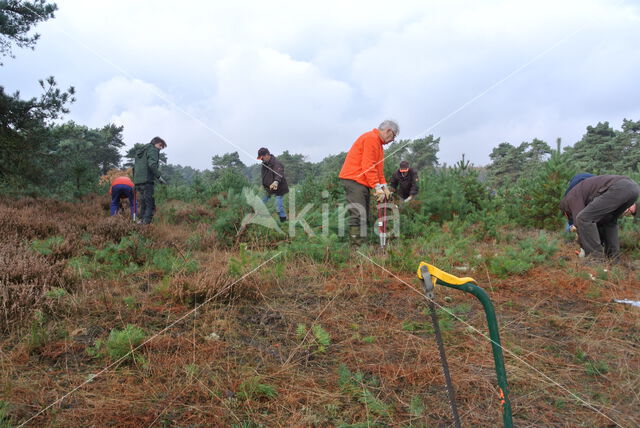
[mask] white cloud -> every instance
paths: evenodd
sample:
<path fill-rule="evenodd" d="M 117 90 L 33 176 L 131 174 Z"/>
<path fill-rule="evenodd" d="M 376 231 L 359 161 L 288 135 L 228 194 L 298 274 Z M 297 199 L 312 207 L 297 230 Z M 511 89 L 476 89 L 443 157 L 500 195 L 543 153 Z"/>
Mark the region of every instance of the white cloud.
<path fill-rule="evenodd" d="M 105 118 L 110 118 L 116 116 L 122 112 L 131 110 L 135 110 L 141 107 L 153 106 L 157 103 L 159 98 L 166 98 L 166 96 L 159 88 L 138 79 L 129 79 L 121 76 L 117 76 L 109 80 L 98 84 L 95 89 L 95 99 L 93 112 L 90 125 L 97 126 L 104 122 Z"/>
<path fill-rule="evenodd" d="M 336 136 L 336 130 L 342 126 L 352 100 L 352 90 L 347 84 L 323 76 L 317 67 L 307 62 L 297 61 L 277 51 L 267 49 L 258 51 L 247 50 L 227 58 L 218 65 L 218 90 L 213 101 L 214 115 L 213 120 L 231 140 L 253 155 L 258 147 L 267 146 L 276 153 L 287 149 L 319 157 L 327 154 L 327 147 Z"/>
<path fill-rule="evenodd" d="M 119 76 L 107 81 L 99 83 L 95 90 L 95 109 L 90 125 L 98 127 L 106 123 L 113 123 L 124 128 L 123 136 L 128 148 L 137 143 L 146 143 L 156 136 L 160 136 L 168 142 L 166 152 L 171 163 L 194 166 L 201 169 L 209 168 L 214 139 L 204 123 L 198 120 L 197 116 L 183 109 L 171 100 L 170 96 L 150 83 L 135 79 L 129 79 Z"/>
<path fill-rule="evenodd" d="M 618 127 L 623 117 L 637 119 L 640 88 L 636 83 L 640 61 L 638 5 L 601 0 L 529 1 L 402 1 L 391 4 L 381 1 L 326 2 L 314 3 L 295 1 L 185 2 L 178 7 L 174 1 L 114 1 L 107 3 L 60 0 L 57 18 L 38 27 L 43 38 L 33 54 L 20 52 L 19 59 L 6 61 L 6 88 L 26 88 L 26 82 L 54 73 L 63 86 L 74 84 L 78 90 L 78 103 L 72 107 L 72 119 L 96 127 L 113 120 L 124 125 L 127 143 L 145 142 L 157 134 L 167 139 L 169 162 L 208 168 L 212 155 L 239 150 L 245 162 L 255 162 L 255 150 L 264 144 L 277 153 L 283 150 L 307 154 L 313 160 L 348 149 L 357 136 L 387 118 L 399 120 L 402 138 L 422 136 L 424 131 L 556 43 L 562 43 L 428 132 L 441 137 L 440 160 L 452 164 L 464 153 L 475 164 L 485 163 L 492 148 L 504 140 L 515 144 L 538 137 L 552 144 L 558 135 L 568 144 L 580 138 L 586 126 L 607 120 Z"/>
<path fill-rule="evenodd" d="M 124 135 L 129 147 L 136 143 L 148 143 L 154 136 L 159 136 L 167 142 L 166 154 L 170 163 L 174 164 L 189 165 L 200 169 L 211 168 L 211 155 L 215 152 L 214 148 L 215 142 L 207 130 L 197 121 L 168 106 L 155 106 L 141 106 L 123 112 L 112 118 L 114 123 L 124 126 Z"/>

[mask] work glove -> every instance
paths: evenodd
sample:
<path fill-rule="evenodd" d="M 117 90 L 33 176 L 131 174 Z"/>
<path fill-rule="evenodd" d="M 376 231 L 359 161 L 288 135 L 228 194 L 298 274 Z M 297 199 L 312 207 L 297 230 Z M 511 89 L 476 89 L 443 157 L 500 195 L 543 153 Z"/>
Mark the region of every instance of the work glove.
<path fill-rule="evenodd" d="M 405 203 L 410 201 L 412 200 L 412 196 L 411 195 L 405 199 L 404 200 Z"/>
<path fill-rule="evenodd" d="M 379 186 L 376 186 L 374 195 L 379 203 L 383 202 L 386 198 L 386 195 L 382 187 L 378 185 Z"/>
<path fill-rule="evenodd" d="M 569 231 L 572 232 L 572 233 L 577 231 L 577 229 L 575 225 L 572 225 L 569 227 Z"/>
<path fill-rule="evenodd" d="M 382 184 L 381 187 L 385 195 L 386 200 L 387 199 L 390 199 L 392 194 L 392 193 L 389 188 L 386 184 Z"/>
<path fill-rule="evenodd" d="M 274 191 L 278 189 L 278 181 L 274 181 L 269 187 L 270 190 Z"/>
<path fill-rule="evenodd" d="M 158 181 L 162 184 L 166 185 L 167 183 L 167 182 L 163 177 L 159 176 L 158 179 Z"/>

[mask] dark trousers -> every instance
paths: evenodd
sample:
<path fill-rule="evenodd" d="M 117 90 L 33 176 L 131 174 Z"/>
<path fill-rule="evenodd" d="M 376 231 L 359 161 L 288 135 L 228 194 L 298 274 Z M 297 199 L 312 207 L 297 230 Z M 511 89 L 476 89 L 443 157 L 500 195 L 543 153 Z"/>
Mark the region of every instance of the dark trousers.
<path fill-rule="evenodd" d="M 340 179 L 345 190 L 346 194 L 346 199 L 348 203 L 347 208 L 350 215 L 348 223 L 350 227 L 356 226 L 360 226 L 361 235 L 366 235 L 369 216 L 370 192 L 369 188 L 353 180 Z M 362 233 L 364 229 L 364 234 Z"/>
<path fill-rule="evenodd" d="M 405 190 L 401 188 L 399 188 L 397 192 L 397 194 L 400 198 L 404 200 L 410 196 L 410 192 L 409 190 Z"/>
<path fill-rule="evenodd" d="M 133 189 L 129 186 L 125 184 L 119 184 L 111 187 L 111 197 L 110 212 L 112 216 L 116 214 L 120 208 L 120 200 L 126 198 L 129 200 L 130 208 L 130 212 L 132 216 L 135 211 L 134 201 L 135 203 L 134 193 Z"/>
<path fill-rule="evenodd" d="M 140 216 L 143 224 L 147 224 L 151 223 L 155 209 L 154 190 L 154 183 L 145 183 L 143 184 L 138 184 L 135 186 L 137 193 L 139 201 L 140 211 Z"/>
<path fill-rule="evenodd" d="M 576 217 L 575 222 L 578 232 L 581 245 L 586 255 L 598 258 L 617 258 L 619 254 L 619 244 L 617 220 L 637 199 L 640 194 L 640 186 L 631 179 L 622 179 L 611 185 L 605 192 L 593 199 Z"/>

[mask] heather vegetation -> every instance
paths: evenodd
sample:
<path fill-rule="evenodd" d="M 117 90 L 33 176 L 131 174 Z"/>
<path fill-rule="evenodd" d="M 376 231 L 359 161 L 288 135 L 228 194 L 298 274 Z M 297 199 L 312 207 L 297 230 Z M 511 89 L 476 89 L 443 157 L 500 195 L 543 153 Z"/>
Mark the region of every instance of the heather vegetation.
<path fill-rule="evenodd" d="M 629 217 L 620 221 L 624 264 L 607 268 L 582 266 L 575 255 L 575 237 L 565 231 L 558 205 L 570 177 L 578 172 L 625 174 L 639 182 L 640 122 L 626 120 L 618 131 L 605 122 L 587 128 L 583 139 L 564 149 L 534 138 L 517 146 L 503 142 L 492 151 L 490 165 L 479 167 L 464 158 L 450 166 L 438 162 L 440 138 L 429 136 L 388 145 L 385 170 L 389 176 L 400 160 L 409 158 L 420 172 L 419 193 L 413 201 L 400 205 L 397 232 L 383 252 L 373 232 L 366 245 L 353 250 L 342 233 L 344 193 L 337 177 L 345 152 L 311 163 L 303 154 L 279 153 L 292 189 L 286 200 L 289 222 L 281 224 L 267 214 L 276 227 L 250 221 L 263 194 L 258 184 L 259 165 L 244 165 L 237 152 L 212 156 L 211 169 L 202 171 L 165 162 L 161 169 L 169 184 L 157 188 L 158 212 L 152 225 L 138 226 L 122 213 L 110 218 L 106 184 L 99 179 L 111 169 L 129 167 L 133 150 L 123 154 L 122 128 L 109 124 L 97 129 L 55 121 L 65 113 L 74 91 L 59 92 L 50 78 L 40 99 L 25 100 L 0 92 L 0 236 L 0 425 L 73 426 L 389 426 L 420 427 L 450 425 L 452 420 L 424 295 L 414 273 L 421 260 L 458 275 L 474 277 L 493 299 L 499 319 L 516 426 L 637 426 L 640 389 L 640 339 L 637 308 L 616 303 L 612 299 L 636 298 L 640 276 L 632 264 L 640 255 L 640 227 Z M 462 292 L 438 287 L 435 299 L 464 426 L 497 426 L 502 419 L 482 307 Z M 17 45 L 31 46 L 35 40 L 22 38 Z"/>
<path fill-rule="evenodd" d="M 339 208 L 345 197 L 333 174 L 319 181 L 303 180 L 292 187 L 298 213 L 306 203 L 312 207 L 277 230 L 257 224 L 243 224 L 261 193 L 241 171 L 223 170 L 212 183 L 172 184 L 160 189 L 156 222 L 142 229 L 123 215 L 109 217 L 106 196 L 96 193 L 71 202 L 45 198 L 10 198 L 0 202 L 0 231 L 3 237 L 0 264 L 2 350 L 2 402 L 5 421 L 23 422 L 74 387 L 88 381 L 56 410 L 37 416 L 37 424 L 83 425 L 99 417 L 111 424 L 148 424 L 157 419 L 169 424 L 197 423 L 248 426 L 286 425 L 329 426 L 387 425 L 422 426 L 451 422 L 425 299 L 413 277 L 418 263 L 423 259 L 451 272 L 475 277 L 492 294 L 500 319 L 516 421 L 523 424 L 552 425 L 571 419 L 584 426 L 610 422 L 589 405 L 623 425 L 638 423 L 634 409 L 639 404 L 629 390 L 637 391 L 637 325 L 634 308 L 610 302 L 614 298 L 630 297 L 639 280 L 637 272 L 621 266 L 609 270 L 585 269 L 574 255 L 576 245 L 555 208 L 570 174 L 566 153 L 554 151 L 527 175 L 510 180 L 508 185 L 495 185 L 491 169 L 477 168 L 464 159 L 452 166 L 438 165 L 421 170 L 419 197 L 401 207 L 399 233 L 382 253 L 375 235 L 356 253 L 340 233 Z M 459 400 L 467 424 L 494 425 L 500 421 L 488 342 L 473 329 L 485 330 L 482 310 L 478 303 L 454 291 L 438 289 L 439 315 Z M 631 218 L 621 221 L 624 259 L 637 259 L 640 231 Z M 52 369 L 58 373 L 54 379 L 45 374 Z M 313 192 L 320 183 L 327 192 Z"/>

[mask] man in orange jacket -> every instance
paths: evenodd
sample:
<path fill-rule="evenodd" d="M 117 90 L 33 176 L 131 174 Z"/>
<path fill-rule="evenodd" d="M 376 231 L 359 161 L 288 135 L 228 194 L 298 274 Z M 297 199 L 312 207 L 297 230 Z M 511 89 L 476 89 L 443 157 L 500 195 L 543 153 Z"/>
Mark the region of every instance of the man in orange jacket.
<path fill-rule="evenodd" d="M 134 192 L 134 183 L 128 176 L 121 176 L 116 178 L 111 182 L 111 186 L 109 192 L 111 196 L 111 201 L 110 210 L 111 216 L 114 216 L 118 211 L 120 207 L 120 199 L 129 198 L 129 203 L 131 216 L 133 217 L 136 212 L 136 200 Z"/>
<path fill-rule="evenodd" d="M 366 227 L 369 214 L 370 188 L 374 190 L 378 202 L 382 202 L 391 195 L 384 176 L 384 156 L 383 145 L 392 142 L 397 136 L 400 128 L 396 122 L 389 120 L 385 120 L 377 128 L 363 134 L 355 141 L 348 153 L 339 176 L 344 187 L 350 215 L 349 222 L 349 235 L 352 243 L 360 243 L 362 237 L 366 236 Z"/>

